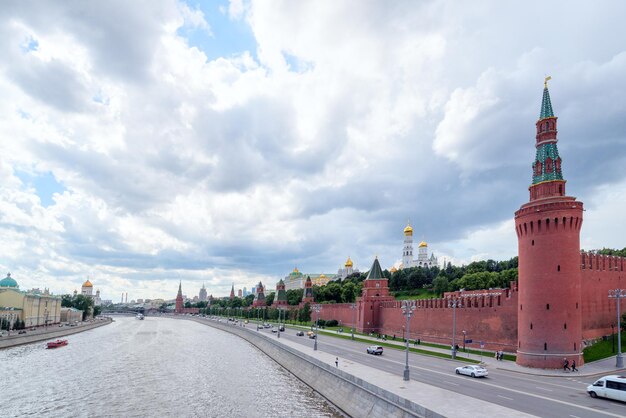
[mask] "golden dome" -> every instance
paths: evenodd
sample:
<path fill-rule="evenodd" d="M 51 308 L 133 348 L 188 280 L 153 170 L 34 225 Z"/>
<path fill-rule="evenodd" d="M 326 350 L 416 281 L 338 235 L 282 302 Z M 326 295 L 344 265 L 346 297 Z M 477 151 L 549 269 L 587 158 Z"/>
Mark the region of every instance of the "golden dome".
<path fill-rule="evenodd" d="M 407 225 L 404 229 L 404 234 L 407 235 L 412 235 L 413 233 L 413 228 L 409 225 L 411 224 L 407 224 Z"/>
<path fill-rule="evenodd" d="M 392 268 L 390 270 L 391 273 L 394 273 L 398 271 L 395 266 L 392 266 Z"/>
<path fill-rule="evenodd" d="M 82 286 L 83 287 L 93 287 L 92 283 L 88 280 L 84 282 Z"/>
<path fill-rule="evenodd" d="M 325 274 L 322 274 L 318 277 L 321 278 L 325 278 L 326 277 Z"/>
<path fill-rule="evenodd" d="M 353 263 L 350 258 L 349 256 L 345 264 L 346 269 L 348 267 L 353 267 Z"/>
<path fill-rule="evenodd" d="M 293 273 L 299 273 L 299 271 L 296 266 L 293 271 Z"/>
<path fill-rule="evenodd" d="M 423 242 L 420 242 L 419 246 L 420 248 L 423 247 L 427 247 L 427 243 L 425 241 L 421 241 Z"/>

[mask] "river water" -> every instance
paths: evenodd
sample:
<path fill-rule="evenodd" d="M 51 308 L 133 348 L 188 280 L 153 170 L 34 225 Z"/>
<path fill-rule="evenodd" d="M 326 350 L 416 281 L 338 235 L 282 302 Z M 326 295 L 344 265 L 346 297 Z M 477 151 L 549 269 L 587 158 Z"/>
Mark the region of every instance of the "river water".
<path fill-rule="evenodd" d="M 128 317 L 119 317 L 114 323 L 67 337 L 69 346 L 46 350 L 44 342 L 0 350 L 0 417 L 44 416 L 61 417 L 309 417 L 340 417 L 324 399 L 249 343 L 235 336 L 192 321 L 150 317 L 142 321 Z"/>

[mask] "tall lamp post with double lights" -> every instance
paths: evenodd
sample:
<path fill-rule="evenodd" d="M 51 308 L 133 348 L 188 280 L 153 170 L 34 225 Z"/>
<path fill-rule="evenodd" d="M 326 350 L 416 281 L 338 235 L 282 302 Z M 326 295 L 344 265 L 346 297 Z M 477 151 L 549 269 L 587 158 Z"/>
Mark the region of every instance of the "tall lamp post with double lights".
<path fill-rule="evenodd" d="M 356 303 L 352 303 L 350 306 L 351 309 L 353 313 L 353 318 L 351 332 L 351 339 L 354 340 L 354 334 L 356 323 L 356 310 L 357 306 Z"/>
<path fill-rule="evenodd" d="M 403 380 L 406 381 L 410 380 L 409 373 L 410 373 L 409 368 L 408 359 L 409 361 L 409 343 L 410 335 L 409 331 L 410 321 L 412 315 L 415 309 L 415 302 L 411 300 L 402 300 L 402 312 L 406 319 L 406 356 L 404 373 Z"/>
<path fill-rule="evenodd" d="M 455 340 L 456 334 L 456 308 L 462 306 L 462 300 L 460 299 L 449 299 L 448 302 L 448 307 L 453 309 L 453 329 L 452 342 L 451 355 L 452 359 L 456 359 L 456 338 Z"/>
<path fill-rule="evenodd" d="M 279 316 L 278 317 L 278 327 L 277 338 L 280 338 L 281 326 L 281 314 L 283 309 L 280 307 L 278 307 Z"/>
<path fill-rule="evenodd" d="M 318 304 L 313 305 L 313 307 L 314 312 L 316 312 L 316 328 L 314 342 L 314 348 L 315 352 L 317 350 L 318 338 L 318 330 L 319 314 L 321 310 L 321 306 Z"/>
<path fill-rule="evenodd" d="M 616 299 L 617 321 L 617 347 L 616 364 L 616 368 L 623 368 L 623 359 L 621 351 L 621 328 L 620 305 L 620 299 L 626 297 L 626 289 L 615 289 L 613 290 L 609 290 L 608 295 L 609 298 Z"/>

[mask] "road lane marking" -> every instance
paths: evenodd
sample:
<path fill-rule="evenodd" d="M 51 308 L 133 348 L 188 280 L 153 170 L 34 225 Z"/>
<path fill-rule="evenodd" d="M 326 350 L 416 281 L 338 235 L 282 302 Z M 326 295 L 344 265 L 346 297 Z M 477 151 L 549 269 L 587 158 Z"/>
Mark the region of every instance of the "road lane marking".
<path fill-rule="evenodd" d="M 512 398 L 501 395 L 497 395 L 498 397 L 503 398 L 509 400 L 511 400 L 512 402 L 513 398 Z"/>
<path fill-rule="evenodd" d="M 552 391 L 554 390 L 546 388 L 537 386 L 534 388 L 550 392 L 554 392 Z"/>
<path fill-rule="evenodd" d="M 623 418 L 623 415 L 599 410 L 581 405 L 574 404 L 570 402 L 560 400 L 541 395 L 519 390 L 503 387 L 499 385 L 486 382 L 486 381 L 476 379 L 472 379 L 476 384 L 480 384 L 507 391 L 553 402 L 575 408 L 579 408 L 599 414 L 620 418 Z M 442 372 L 435 370 L 419 366 L 410 366 L 411 368 L 416 369 L 423 370 L 428 372 L 450 377 L 450 374 L 446 372 Z M 404 362 L 383 358 L 384 361 L 404 365 Z M 360 351 L 344 348 L 345 350 L 359 353 Z M 372 367 L 371 365 L 360 363 L 362 365 L 368 367 Z M 453 376 L 459 379 L 465 379 L 461 376 Z"/>
<path fill-rule="evenodd" d="M 503 387 L 499 385 L 490 383 L 486 381 L 476 379 L 472 379 L 473 382 L 498 389 L 532 397 L 545 400 L 551 402 L 555 402 L 570 407 L 583 409 L 598 414 L 619 418 L 623 418 L 623 415 L 600 410 L 580 405 L 570 403 L 572 402 L 563 401 L 545 396 L 524 391 Z M 360 350 L 350 348 L 343 346 L 326 343 L 329 347 L 336 348 L 355 353 L 360 354 L 359 359 L 371 357 Z M 465 377 L 452 375 L 452 376 L 447 372 L 443 372 L 419 366 L 413 366 L 411 368 L 425 371 L 436 374 L 442 375 L 447 377 L 453 377 L 459 379 L 465 379 Z M 382 360 L 390 363 L 394 363 L 400 365 L 405 365 L 404 361 L 397 361 L 383 357 Z M 360 365 L 371 368 L 378 369 L 369 364 L 359 362 Z M 510 399 L 501 395 L 497 395 L 500 397 Z M 317 344 L 321 348 L 322 344 Z M 484 401 L 494 403 L 487 400 Z M 515 410 L 520 410 L 518 409 L 512 408 Z"/>
<path fill-rule="evenodd" d="M 573 418 L 580 418 L 580 417 L 573 415 L 570 414 L 569 416 Z"/>
<path fill-rule="evenodd" d="M 444 380 L 443 382 L 447 384 L 457 386 L 461 386 L 459 385 L 461 384 L 452 382 L 446 381 Z"/>

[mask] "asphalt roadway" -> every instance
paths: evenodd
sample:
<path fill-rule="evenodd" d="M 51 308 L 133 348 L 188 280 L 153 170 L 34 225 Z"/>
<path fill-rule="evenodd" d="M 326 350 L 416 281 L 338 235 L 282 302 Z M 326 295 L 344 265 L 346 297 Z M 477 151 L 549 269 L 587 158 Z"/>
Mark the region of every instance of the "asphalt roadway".
<path fill-rule="evenodd" d="M 459 394 L 534 416 L 545 417 L 570 417 L 574 418 L 611 417 L 626 417 L 626 403 L 590 397 L 586 392 L 586 387 L 596 380 L 598 376 L 587 375 L 583 376 L 572 373 L 565 374 L 561 373 L 544 376 L 499 368 L 491 356 L 484 358 L 489 374 L 488 378 L 474 378 L 455 374 L 455 368 L 468 363 L 412 353 L 409 357 L 410 373 L 411 380 L 449 391 L 450 395 L 442 398 L 444 402 L 457 402 L 453 394 Z M 331 364 L 334 357 L 339 357 L 341 366 L 361 365 L 385 372 L 385 376 L 396 375 L 401 383 L 405 364 L 405 351 L 385 347 L 383 355 L 375 356 L 366 353 L 366 347 L 377 343 L 368 344 L 321 334 L 318 341 L 318 352 L 329 354 Z M 313 354 L 314 340 L 303 336 L 295 336 L 297 329 L 287 328 L 280 336 L 280 341 L 297 347 L 307 354 Z M 479 411 L 465 410 L 461 404 L 455 406 L 462 416 L 489 416 Z M 259 330 L 276 338 L 277 334 L 268 329 Z M 252 322 L 247 327 L 257 327 Z M 386 388 L 384 382 L 380 386 Z M 377 384 L 376 380 L 369 383 Z"/>

